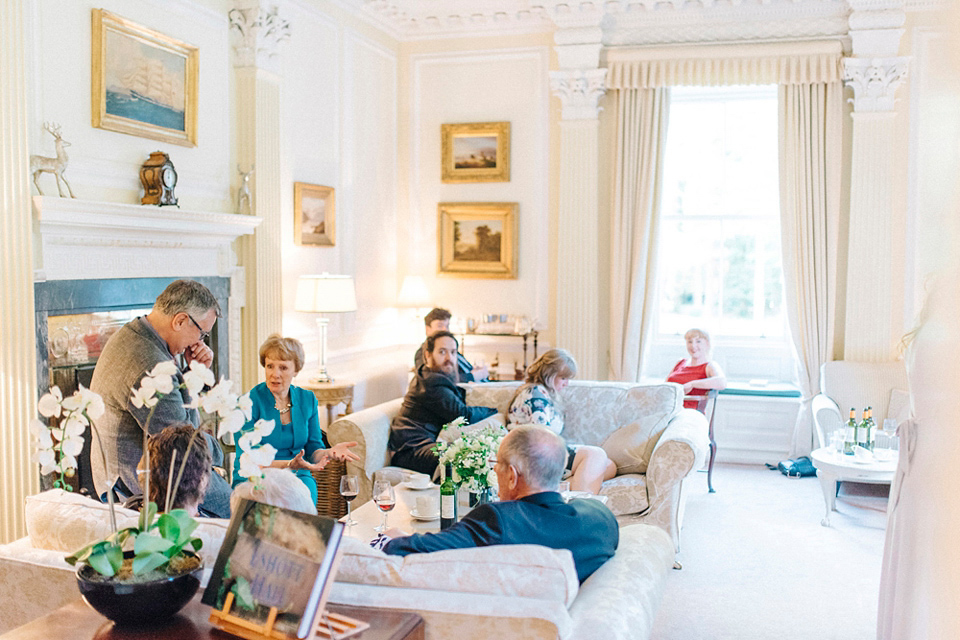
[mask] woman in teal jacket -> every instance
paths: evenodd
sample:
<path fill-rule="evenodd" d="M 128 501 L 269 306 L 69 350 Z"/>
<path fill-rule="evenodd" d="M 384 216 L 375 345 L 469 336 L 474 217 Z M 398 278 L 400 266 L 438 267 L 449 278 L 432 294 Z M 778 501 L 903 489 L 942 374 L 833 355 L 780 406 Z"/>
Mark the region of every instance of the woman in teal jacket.
<path fill-rule="evenodd" d="M 238 436 L 253 429 L 258 420 L 274 420 L 274 430 L 261 440 L 261 444 L 270 444 L 278 450 L 272 467 L 291 469 L 308 488 L 315 503 L 317 498 L 317 486 L 311 472 L 321 470 L 331 458 L 342 460 L 359 460 L 358 456 L 349 450 L 356 442 L 339 443 L 331 448 L 324 448 L 318 413 L 318 403 L 313 393 L 292 385 L 292 381 L 302 368 L 305 360 L 303 346 L 298 340 L 272 334 L 259 349 L 260 364 L 265 367 L 266 381 L 255 386 L 249 393 L 252 403 L 252 417 L 244 426 Z M 233 487 L 245 480 L 239 473 L 239 460 L 234 464 Z"/>

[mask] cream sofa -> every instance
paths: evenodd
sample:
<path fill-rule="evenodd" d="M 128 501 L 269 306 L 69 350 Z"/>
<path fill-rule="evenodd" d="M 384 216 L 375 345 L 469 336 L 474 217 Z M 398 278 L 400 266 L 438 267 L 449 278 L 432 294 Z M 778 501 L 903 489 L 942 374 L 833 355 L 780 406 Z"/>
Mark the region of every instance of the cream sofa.
<path fill-rule="evenodd" d="M 562 393 L 565 417 L 564 435 L 570 442 L 602 446 L 618 467 L 618 476 L 604 483 L 601 494 L 608 497 L 608 505 L 622 523 L 644 523 L 659 526 L 671 536 L 675 549 L 679 552 L 685 485 L 689 476 L 703 465 L 708 447 L 708 424 L 700 413 L 682 407 L 683 396 L 682 387 L 672 383 L 642 385 L 614 382 L 574 381 Z M 374 473 L 390 463 L 387 445 L 391 420 L 399 413 L 402 399 L 396 399 L 354 413 L 335 421 L 327 431 L 331 444 L 348 441 L 359 442 L 353 450 L 361 457 L 359 461 L 347 463 L 348 472 L 357 474 L 361 479 L 357 505 L 369 500 Z M 505 414 L 519 382 L 465 384 L 467 405 L 493 407 Z"/>
<path fill-rule="evenodd" d="M 374 550 L 361 541 L 348 538 L 340 545 L 343 552 L 330 602 L 415 611 L 425 618 L 427 639 L 479 640 L 493 637 L 516 638 L 642 640 L 649 637 L 673 558 L 673 545 L 662 529 L 646 525 L 632 525 L 622 528 L 618 553 L 580 586 L 570 552 L 531 545 L 500 546 L 397 557 Z M 0 634 L 79 597 L 73 570 L 63 559 L 64 555 L 107 533 L 109 520 L 105 505 L 56 489 L 26 499 L 27 536 L 0 548 Z M 201 553 L 209 570 L 213 565 L 229 521 L 205 519 L 195 533 L 205 541 Z M 136 518 L 136 512 L 120 510 L 119 527 Z"/>

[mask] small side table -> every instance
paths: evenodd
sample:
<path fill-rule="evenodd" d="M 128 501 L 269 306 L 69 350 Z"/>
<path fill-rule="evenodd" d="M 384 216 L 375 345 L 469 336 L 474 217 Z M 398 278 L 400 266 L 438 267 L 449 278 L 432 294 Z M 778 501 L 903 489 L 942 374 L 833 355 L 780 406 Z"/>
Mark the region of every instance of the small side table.
<path fill-rule="evenodd" d="M 825 516 L 820 523 L 824 526 L 830 526 L 830 512 L 836 510 L 836 498 L 839 487 L 839 482 L 844 481 L 873 484 L 890 484 L 893 480 L 898 465 L 899 451 L 888 452 L 889 457 L 881 461 L 857 462 L 855 457 L 837 452 L 833 447 L 822 447 L 812 452 L 810 456 L 820 481 L 825 503 Z"/>
<path fill-rule="evenodd" d="M 346 380 L 335 380 L 331 382 L 325 383 L 309 381 L 298 386 L 314 393 L 319 404 L 327 407 L 328 427 L 335 420 L 334 407 L 342 402 L 346 407 L 346 414 L 352 413 L 352 404 L 354 393 L 354 382 Z"/>

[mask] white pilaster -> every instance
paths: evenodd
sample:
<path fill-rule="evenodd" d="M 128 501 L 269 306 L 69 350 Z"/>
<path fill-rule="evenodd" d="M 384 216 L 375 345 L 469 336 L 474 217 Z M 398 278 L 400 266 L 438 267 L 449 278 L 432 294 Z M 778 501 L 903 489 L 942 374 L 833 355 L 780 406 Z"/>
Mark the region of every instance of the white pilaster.
<path fill-rule="evenodd" d="M 238 162 L 244 170 L 254 166 L 251 212 L 264 220 L 253 236 L 244 238 L 239 245 L 240 264 L 245 268 L 246 303 L 242 312 L 243 388 L 249 388 L 259 381 L 258 354 L 259 346 L 270 333 L 280 331 L 282 327 L 281 236 L 282 215 L 281 198 L 281 88 L 280 77 L 275 71 L 280 69 L 278 44 L 289 36 L 289 24 L 278 15 L 276 7 L 266 8 L 259 1 L 237 0 L 229 15 L 234 36 L 237 112 L 237 135 Z"/>
<path fill-rule="evenodd" d="M 607 371 L 606 349 L 601 346 L 601 323 L 606 316 L 600 310 L 599 184 L 598 179 L 599 137 L 598 102 L 605 92 L 606 69 L 599 69 L 604 9 L 598 4 L 586 3 L 574 5 L 561 0 L 549 0 L 546 4 L 549 15 L 557 27 L 554 38 L 559 70 L 550 73 L 551 90 L 561 100 L 559 188 L 557 210 L 556 344 L 571 351 L 578 362 L 580 378 L 597 379 Z"/>
<path fill-rule="evenodd" d="M 25 62 L 26 57 L 24 7 L 23 0 L 0 0 L 0 105 L 0 282 L 4 295 L 0 311 L 0 398 L 0 502 L 5 506 L 0 513 L 0 543 L 7 543 L 26 534 L 23 507 L 25 497 L 39 491 L 39 469 L 31 459 L 32 448 L 27 426 L 30 419 L 36 416 L 36 358 L 34 341 L 22 337 L 34 335 L 33 268 L 27 134 L 28 126 L 26 97 Z"/>
<path fill-rule="evenodd" d="M 848 255 L 844 359 L 879 363 L 893 359 L 899 338 L 904 328 L 894 320 L 897 296 L 903 289 L 903 273 L 893 273 L 891 256 L 894 234 L 904 232 L 894 227 L 894 189 L 898 150 L 895 138 L 895 93 L 907 73 L 908 59 L 896 56 L 904 18 L 901 2 L 896 1 L 852 0 L 849 23 L 854 57 L 844 59 L 844 81 L 853 91 L 853 138 L 851 162 L 850 228 Z"/>

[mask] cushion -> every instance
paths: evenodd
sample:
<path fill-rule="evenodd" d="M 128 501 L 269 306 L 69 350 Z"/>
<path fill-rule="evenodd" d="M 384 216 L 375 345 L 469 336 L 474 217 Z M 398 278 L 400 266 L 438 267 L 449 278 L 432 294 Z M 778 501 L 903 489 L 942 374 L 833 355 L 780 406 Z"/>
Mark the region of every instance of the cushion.
<path fill-rule="evenodd" d="M 87 497 L 60 489 L 53 489 L 26 498 L 25 510 L 27 533 L 34 548 L 59 551 L 69 554 L 111 533 L 109 505 Z M 229 524 L 229 519 L 198 518 L 199 525 L 193 534 L 204 542 L 199 553 L 208 567 L 213 566 Z M 115 510 L 118 529 L 137 525 L 139 512 L 117 506 Z"/>
<path fill-rule="evenodd" d="M 571 551 L 557 550 L 537 545 L 502 545 L 396 556 L 388 555 L 357 539 L 345 537 L 341 543 L 341 556 L 336 581 L 341 582 L 424 589 L 448 592 L 457 592 L 531 598 L 558 602 L 567 607 L 574 601 L 579 585 Z"/>
<path fill-rule="evenodd" d="M 648 509 L 649 505 L 645 474 L 628 474 L 617 476 L 603 483 L 600 494 L 607 497 L 607 507 L 617 516 L 644 512 Z"/>

